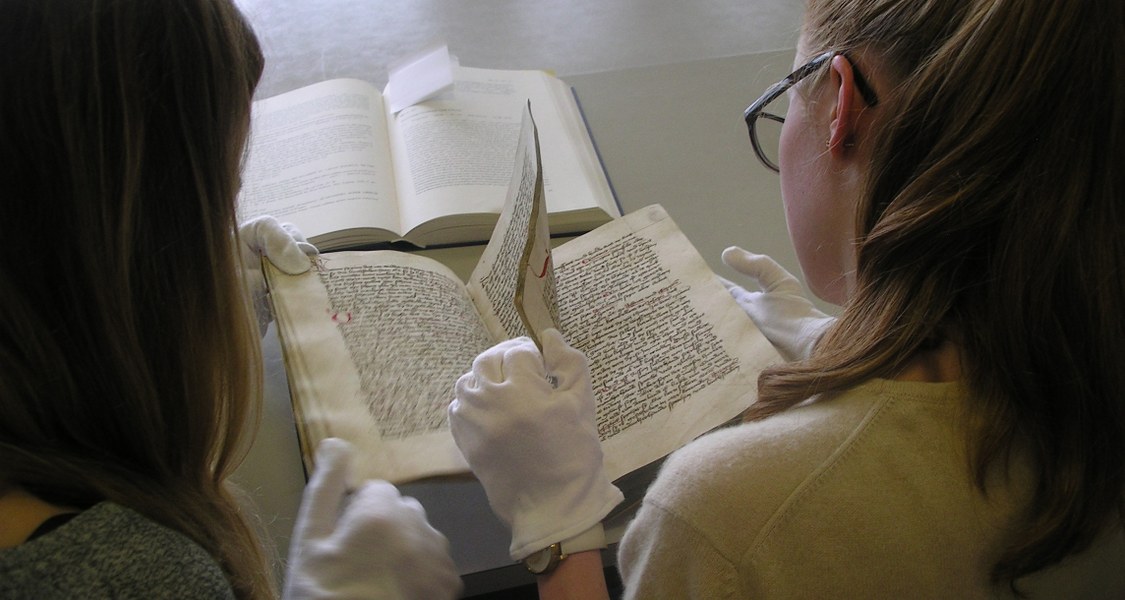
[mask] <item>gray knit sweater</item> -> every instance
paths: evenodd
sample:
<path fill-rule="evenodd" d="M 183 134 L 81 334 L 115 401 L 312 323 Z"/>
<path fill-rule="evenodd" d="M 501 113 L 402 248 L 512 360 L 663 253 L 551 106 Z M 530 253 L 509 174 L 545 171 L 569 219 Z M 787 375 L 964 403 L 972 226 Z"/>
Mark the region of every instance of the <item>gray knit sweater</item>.
<path fill-rule="evenodd" d="M 132 510 L 113 503 L 103 502 L 81 513 L 57 529 L 14 548 L 0 551 L 0 598 L 57 599 L 68 598 L 118 598 L 122 599 L 161 598 L 233 598 L 231 589 L 219 566 L 207 552 L 183 535 L 155 523 Z"/>

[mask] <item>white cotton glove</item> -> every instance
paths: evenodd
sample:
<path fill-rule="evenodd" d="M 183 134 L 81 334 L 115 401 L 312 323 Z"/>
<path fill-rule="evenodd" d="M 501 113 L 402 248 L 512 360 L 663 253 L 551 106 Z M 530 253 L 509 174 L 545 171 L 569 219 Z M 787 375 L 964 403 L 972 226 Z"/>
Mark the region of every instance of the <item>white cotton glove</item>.
<path fill-rule="evenodd" d="M 805 297 L 799 280 L 768 256 L 752 253 L 738 247 L 728 247 L 722 254 L 722 261 L 735 270 L 754 279 L 762 291 L 751 292 L 726 279 L 720 278 L 733 297 L 787 361 L 806 359 L 822 335 L 835 319 L 819 310 Z"/>
<path fill-rule="evenodd" d="M 267 295 L 267 286 L 261 266 L 261 257 L 265 256 L 278 268 L 288 274 L 295 275 L 308 271 L 311 264 L 308 257 L 318 255 L 316 247 L 309 243 L 299 230 L 291 223 L 279 223 L 276 218 L 267 215 L 258 217 L 241 224 L 239 228 L 239 238 L 241 242 L 241 258 L 249 293 L 251 294 L 261 334 L 264 335 L 269 323 L 273 319 Z"/>
<path fill-rule="evenodd" d="M 283 596 L 286 600 L 309 599 L 444 599 L 457 597 L 461 589 L 461 581 L 449 553 L 447 539 L 427 522 L 424 509 L 415 499 L 401 496 L 396 488 L 386 481 L 368 481 L 349 494 L 348 472 L 354 448 L 342 440 L 330 438 L 321 442 L 316 455 L 316 469 L 305 490 L 290 546 L 288 575 Z"/>
<path fill-rule="evenodd" d="M 548 329 L 542 333 L 543 355 L 529 338 L 523 337 L 501 343 L 478 356 L 469 372 L 457 380 L 455 397 L 449 408 L 450 425 L 455 441 L 485 489 L 492 511 L 513 531 L 509 555 L 517 561 L 552 544 L 569 539 L 598 524 L 624 497 L 607 477 L 595 419 L 595 406 L 586 356 L 569 346 L 557 330 Z"/>

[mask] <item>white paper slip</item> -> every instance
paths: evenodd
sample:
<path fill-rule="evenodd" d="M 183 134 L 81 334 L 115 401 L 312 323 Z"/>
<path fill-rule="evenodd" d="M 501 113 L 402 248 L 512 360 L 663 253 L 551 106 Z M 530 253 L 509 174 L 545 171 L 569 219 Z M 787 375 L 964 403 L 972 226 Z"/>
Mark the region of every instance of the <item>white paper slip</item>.
<path fill-rule="evenodd" d="M 421 101 L 431 98 L 451 88 L 453 84 L 453 62 L 446 45 L 433 46 L 404 60 L 389 70 L 388 83 L 384 91 L 384 96 L 389 102 L 390 113 L 394 114 Z"/>

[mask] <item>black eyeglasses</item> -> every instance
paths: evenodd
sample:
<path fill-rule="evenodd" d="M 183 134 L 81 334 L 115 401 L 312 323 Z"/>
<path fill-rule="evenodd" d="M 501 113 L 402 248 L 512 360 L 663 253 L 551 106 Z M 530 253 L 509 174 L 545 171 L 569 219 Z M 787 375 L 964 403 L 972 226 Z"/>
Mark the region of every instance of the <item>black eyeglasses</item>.
<path fill-rule="evenodd" d="M 784 117 L 763 110 L 801 80 L 816 72 L 840 52 L 834 51 L 827 51 L 818 55 L 777 83 L 769 87 L 764 94 L 744 110 L 744 117 L 755 153 L 760 161 L 768 168 L 776 172 L 780 171 L 777 161 L 766 150 L 767 146 L 776 152 L 780 125 L 784 123 Z M 876 94 L 853 64 L 853 71 L 857 87 L 862 97 L 869 106 L 875 106 L 878 102 Z M 763 118 L 776 124 L 774 135 L 765 136 L 760 130 L 759 120 Z M 763 142 L 759 137 L 769 137 L 769 143 Z"/>

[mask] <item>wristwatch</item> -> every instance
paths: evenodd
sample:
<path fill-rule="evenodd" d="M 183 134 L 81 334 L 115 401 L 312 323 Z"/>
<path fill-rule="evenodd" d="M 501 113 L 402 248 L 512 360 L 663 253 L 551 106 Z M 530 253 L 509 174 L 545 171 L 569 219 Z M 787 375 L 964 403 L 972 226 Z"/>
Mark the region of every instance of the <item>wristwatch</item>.
<path fill-rule="evenodd" d="M 524 566 L 532 573 L 538 575 L 550 573 L 569 555 L 589 550 L 598 549 L 606 547 L 604 527 L 599 523 L 581 533 L 562 541 L 554 543 L 545 548 L 535 552 L 523 559 Z"/>

